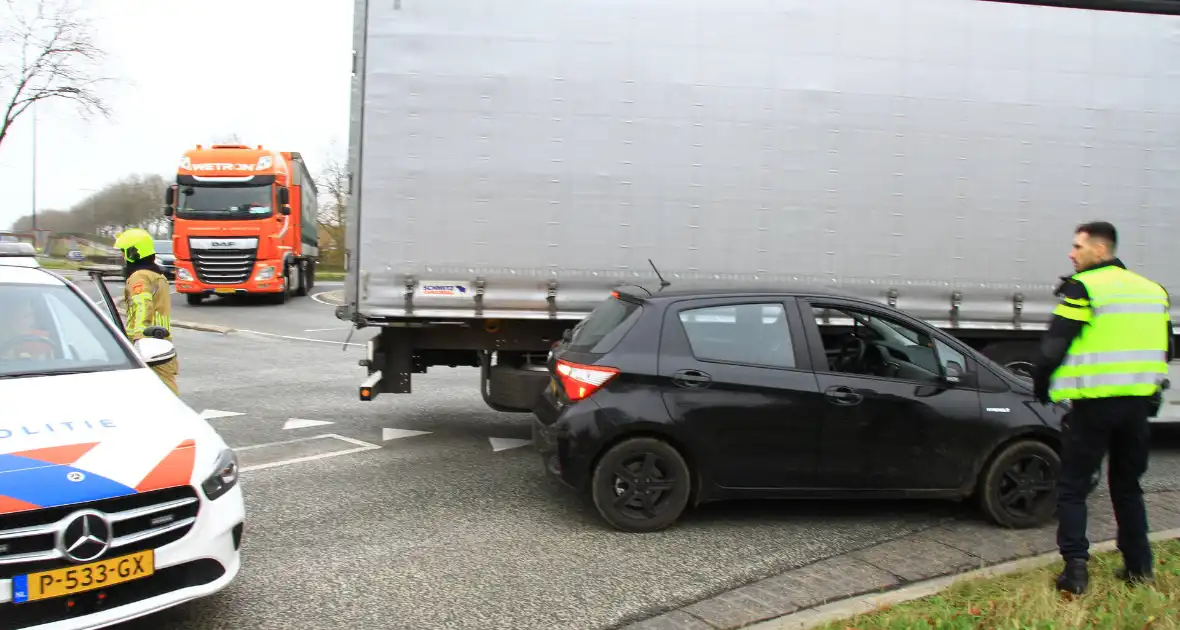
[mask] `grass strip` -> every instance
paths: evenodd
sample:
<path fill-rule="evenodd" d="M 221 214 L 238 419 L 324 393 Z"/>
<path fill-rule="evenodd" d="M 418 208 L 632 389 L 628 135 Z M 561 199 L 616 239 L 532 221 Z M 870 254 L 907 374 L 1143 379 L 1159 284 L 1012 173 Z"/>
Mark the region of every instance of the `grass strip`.
<path fill-rule="evenodd" d="M 1086 593 L 1078 597 L 1057 592 L 1053 582 L 1063 566 L 1060 561 L 1041 568 L 992 578 L 960 581 L 938 594 L 819 626 L 817 630 L 904 630 L 933 628 L 951 630 L 980 628 L 1050 630 L 1081 628 L 1090 629 L 1180 629 L 1180 541 L 1170 540 L 1152 544 L 1156 560 L 1154 585 L 1129 587 L 1114 577 L 1114 571 L 1122 567 L 1121 555 L 1116 552 L 1094 554 L 1089 564 L 1090 582 Z"/>

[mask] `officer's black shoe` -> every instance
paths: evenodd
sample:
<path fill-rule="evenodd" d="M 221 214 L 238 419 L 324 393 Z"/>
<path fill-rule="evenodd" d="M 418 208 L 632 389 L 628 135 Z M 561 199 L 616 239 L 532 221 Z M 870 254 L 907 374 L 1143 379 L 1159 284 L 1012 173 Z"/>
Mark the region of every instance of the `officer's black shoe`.
<path fill-rule="evenodd" d="M 1126 568 L 1122 568 L 1115 571 L 1115 578 L 1123 581 L 1132 586 L 1144 584 L 1149 585 L 1154 583 L 1154 579 L 1151 571 L 1144 572 L 1129 572 Z"/>
<path fill-rule="evenodd" d="M 1068 592 L 1077 595 L 1082 594 L 1088 586 L 1088 577 L 1087 561 L 1082 559 L 1076 559 L 1067 561 L 1061 573 L 1056 580 L 1056 586 L 1058 590 Z"/>

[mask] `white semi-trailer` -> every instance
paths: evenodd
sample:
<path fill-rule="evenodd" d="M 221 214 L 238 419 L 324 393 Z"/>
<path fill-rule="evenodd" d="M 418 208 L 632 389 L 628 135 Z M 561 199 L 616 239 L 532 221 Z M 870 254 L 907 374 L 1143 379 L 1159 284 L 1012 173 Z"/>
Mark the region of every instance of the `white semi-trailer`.
<path fill-rule="evenodd" d="M 621 283 L 657 283 L 649 258 L 667 280 L 823 286 L 878 299 L 933 322 L 1018 370 L 1050 317 L 1058 277 L 1072 272 L 1067 256 L 1077 223 L 1107 219 L 1120 229 L 1120 256 L 1130 266 L 1176 291 L 1180 282 L 1180 35 L 1180 2 L 1173 0 L 727 0 L 721 3 L 692 0 L 356 0 L 345 304 L 336 314 L 358 327 L 380 327 L 370 346 L 362 397 L 411 392 L 411 376 L 433 366 L 482 366 L 481 390 L 493 409 L 526 411 L 548 379 L 542 365 L 550 346 Z"/>

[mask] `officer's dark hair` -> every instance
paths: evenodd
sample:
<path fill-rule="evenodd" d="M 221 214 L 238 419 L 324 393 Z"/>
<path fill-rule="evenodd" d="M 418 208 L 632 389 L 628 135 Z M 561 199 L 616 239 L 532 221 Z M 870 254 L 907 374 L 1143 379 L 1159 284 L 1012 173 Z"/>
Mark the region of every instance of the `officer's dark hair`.
<path fill-rule="evenodd" d="M 1106 242 L 1109 249 L 1114 252 L 1117 247 L 1117 231 L 1114 225 L 1105 221 L 1094 221 L 1079 225 L 1074 232 L 1079 234 L 1084 233 L 1090 238 L 1095 238 L 1100 239 Z"/>

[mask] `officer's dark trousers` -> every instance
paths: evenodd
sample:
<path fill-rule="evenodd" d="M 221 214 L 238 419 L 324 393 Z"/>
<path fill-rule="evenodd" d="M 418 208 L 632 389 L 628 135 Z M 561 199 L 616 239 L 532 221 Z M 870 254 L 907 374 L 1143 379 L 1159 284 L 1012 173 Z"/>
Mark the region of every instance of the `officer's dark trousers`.
<path fill-rule="evenodd" d="M 1149 451 L 1149 415 L 1152 405 L 1146 397 L 1118 397 L 1075 401 L 1063 434 L 1062 469 L 1058 485 L 1058 546 L 1063 559 L 1089 559 L 1089 542 L 1086 536 L 1087 522 L 1086 500 L 1094 477 L 1100 469 L 1103 456 L 1109 450 L 1108 484 L 1118 526 L 1117 543 L 1128 571 L 1141 572 L 1151 569 L 1152 559 L 1148 536 L 1148 525 L 1140 478 L 1147 470 Z"/>

